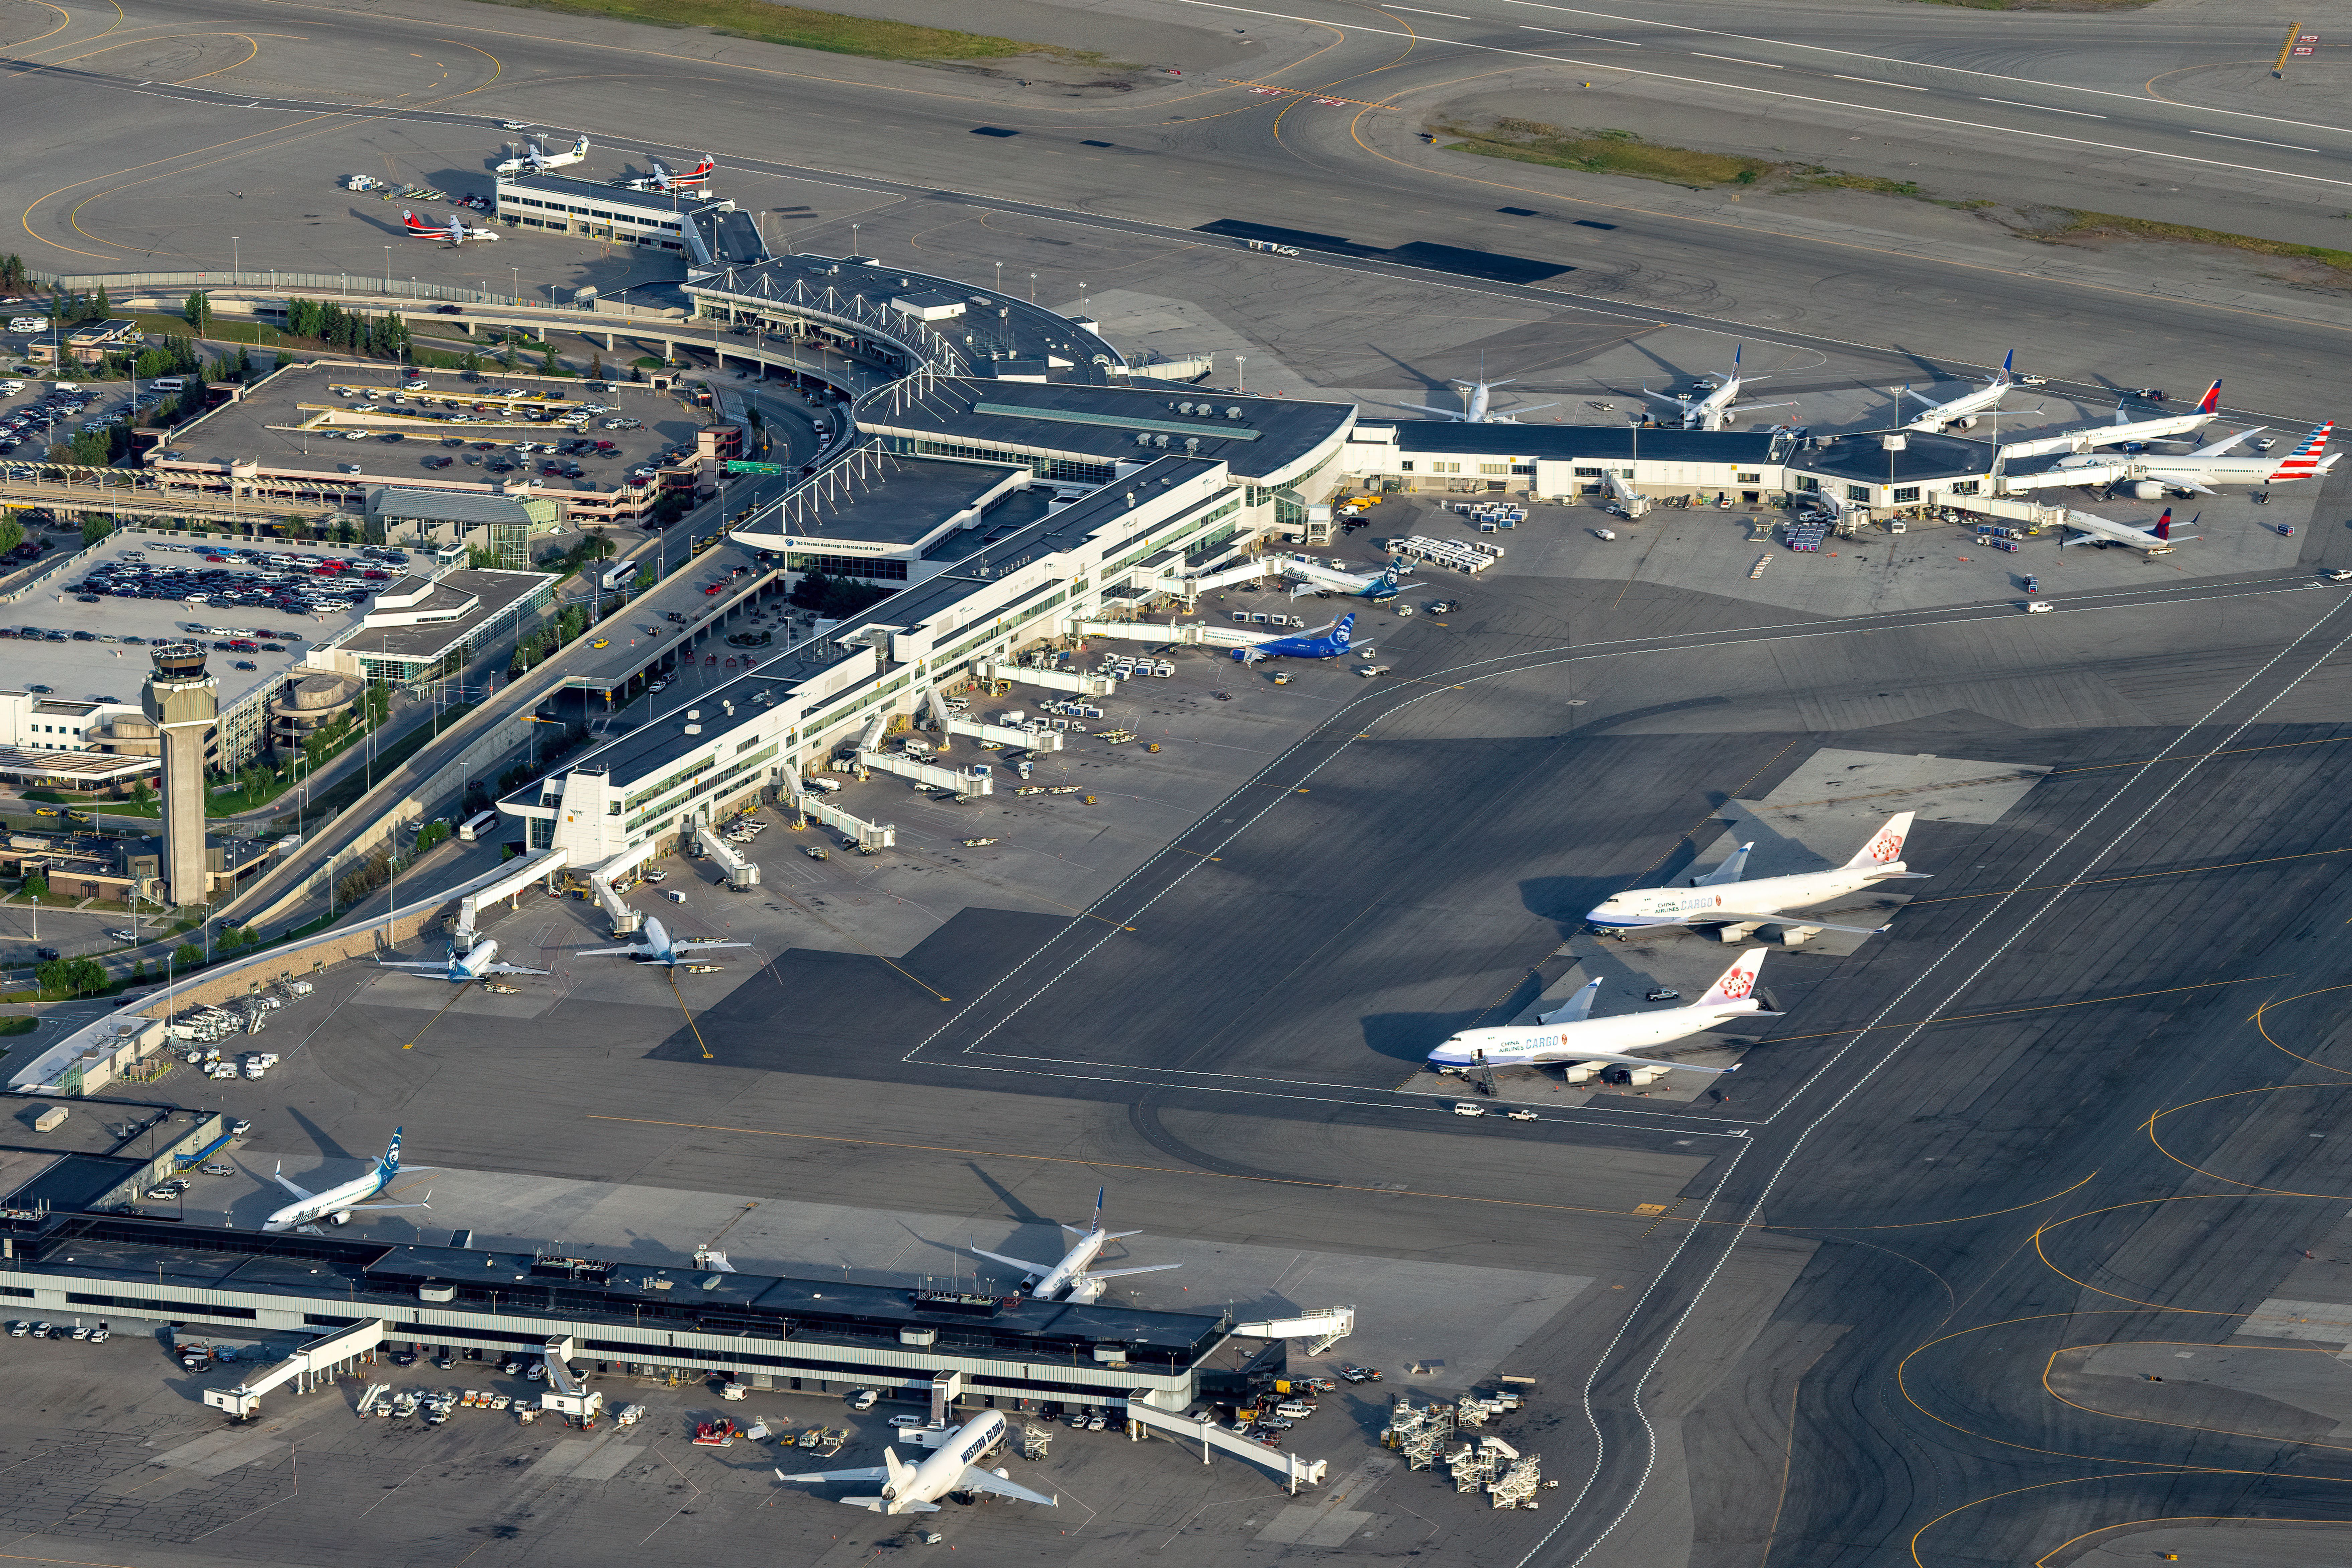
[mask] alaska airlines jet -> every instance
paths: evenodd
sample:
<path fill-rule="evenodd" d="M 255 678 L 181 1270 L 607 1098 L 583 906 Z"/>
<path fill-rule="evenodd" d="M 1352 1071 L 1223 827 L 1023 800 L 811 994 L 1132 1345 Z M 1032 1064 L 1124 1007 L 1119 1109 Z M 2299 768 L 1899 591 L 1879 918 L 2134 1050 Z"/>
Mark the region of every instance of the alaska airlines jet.
<path fill-rule="evenodd" d="M 1089 1266 L 1109 1242 L 1135 1236 L 1142 1232 L 1108 1233 L 1102 1227 L 1101 1215 L 1107 1188 L 1098 1189 L 1097 1204 L 1090 1227 L 1084 1231 L 1066 1224 L 1061 1227 L 1079 1239 L 1057 1264 L 1046 1265 L 971 1247 L 977 1256 L 1028 1271 L 1024 1285 L 1035 1299 L 1050 1300 L 1065 1298 L 1077 1302 L 1091 1302 L 1099 1298 L 1108 1279 L 1181 1268 L 1181 1263 L 1112 1269 L 1095 1269 Z"/>
<path fill-rule="evenodd" d="M 1644 385 L 1643 395 L 1678 406 L 1683 427 L 1711 431 L 1721 430 L 1730 423 L 1733 407 L 1745 383 L 1740 367 L 1744 345 L 1736 348 L 1731 371 L 1701 396 L 1685 398 L 1668 394 L 1651 393 Z M 1753 409 L 1793 405 L 1787 404 L 1748 405 Z"/>
<path fill-rule="evenodd" d="M 917 1465 L 899 1459 L 892 1447 L 884 1447 L 884 1466 L 795 1474 L 775 1470 L 778 1479 L 791 1483 L 885 1481 L 879 1497 L 850 1497 L 837 1500 L 845 1504 L 887 1515 L 939 1511 L 939 1499 L 952 1493 L 987 1493 L 1045 1506 L 1058 1506 L 1058 1498 L 1035 1492 L 1010 1481 L 1004 1471 L 985 1469 L 979 1461 L 1004 1438 L 1008 1424 L 1002 1411 L 988 1411 L 952 1431 L 934 1452 Z"/>
<path fill-rule="evenodd" d="M 1593 1020 L 1589 1014 L 1601 980 L 1591 982 L 1563 1006 L 1528 1025 L 1467 1029 L 1455 1034 L 1429 1054 L 1431 1067 L 1442 1070 L 1598 1061 L 1668 1068 L 1721 1076 L 1738 1068 L 1696 1067 L 1625 1053 L 1631 1048 L 1661 1045 L 1700 1032 L 1740 1015 L 1780 1016 L 1766 1010 L 1752 994 L 1766 950 L 1758 947 L 1741 954 L 1695 1005 Z"/>
<path fill-rule="evenodd" d="M 1402 556 L 1392 557 L 1386 568 L 1376 574 L 1358 574 L 1325 566 L 1300 556 L 1279 561 L 1280 568 L 1286 575 L 1309 587 L 1326 589 L 1378 603 L 1395 597 L 1402 591 L 1398 582 L 1402 574 L 1411 570 Z"/>
<path fill-rule="evenodd" d="M 544 975 L 550 972 L 495 962 L 499 944 L 494 940 L 485 940 L 477 943 L 469 952 L 462 956 L 456 952 L 454 943 L 450 944 L 446 961 L 441 963 L 420 961 L 378 961 L 380 966 L 439 973 L 452 984 L 465 984 L 490 974 L 520 974 Z"/>
<path fill-rule="evenodd" d="M 2062 537 L 2061 547 L 2089 542 L 2121 543 L 2153 554 L 2168 552 L 2175 544 L 2202 536 L 2190 535 L 2176 537 L 2172 532 L 2172 510 L 2168 507 L 2151 528 L 2142 529 L 2106 520 L 2070 508 L 2062 526 L 2076 531 L 2077 537 Z"/>
<path fill-rule="evenodd" d="M 749 942 L 671 938 L 658 919 L 647 918 L 645 942 L 616 947 L 576 951 L 572 956 L 578 957 L 627 954 L 638 963 L 674 967 L 691 962 L 698 952 L 714 949 L 749 947 Z"/>
<path fill-rule="evenodd" d="M 1895 814 L 1843 868 L 1762 879 L 1751 883 L 1738 883 L 1753 843 L 1743 845 L 1717 868 L 1682 888 L 1636 889 L 1616 894 L 1586 914 L 1591 925 L 1612 931 L 1749 921 L 1790 921 L 1789 912 L 1841 899 L 1886 880 L 1923 879 L 1929 874 L 1908 872 L 1900 856 L 1916 813 Z M 1822 929 L 1876 935 L 1889 927 L 1861 928 L 1829 924 L 1806 918 L 1801 923 Z"/>
<path fill-rule="evenodd" d="M 429 1208 L 429 1201 L 412 1204 L 370 1204 L 361 1201 L 382 1194 L 397 1177 L 432 1168 L 400 1166 L 402 1131 L 397 1127 L 383 1156 L 364 1173 L 318 1194 L 308 1192 L 282 1175 L 282 1161 L 272 1177 L 297 1199 L 261 1222 L 264 1232 L 303 1231 L 316 1233 L 317 1222 L 325 1217 L 339 1225 L 345 1222 L 353 1210 Z"/>
<path fill-rule="evenodd" d="M 1370 644 L 1358 649 L 1351 647 L 1354 611 L 1332 624 L 1294 636 L 1266 638 L 1233 650 L 1232 657 L 1236 662 L 1252 663 L 1272 658 L 1300 658 L 1322 659 L 1370 651 Z"/>
<path fill-rule="evenodd" d="M 2004 395 L 2013 387 L 2012 372 L 2014 351 L 2011 350 L 1998 373 L 1980 387 L 1946 402 L 1932 404 L 1906 424 L 1906 429 L 1938 434 L 1953 425 L 1964 429 L 1973 427 L 1979 414 L 1997 407 Z M 1922 403 L 1929 402 L 1924 394 L 1916 393 L 1906 386 L 1897 399 L 1914 398 Z"/>
<path fill-rule="evenodd" d="M 446 226 L 436 226 L 410 211 L 404 210 L 403 215 L 406 234 L 411 237 L 438 239 L 455 247 L 468 241 L 499 241 L 502 237 L 493 229 L 471 227 L 466 225 L 462 218 L 453 214 Z"/>

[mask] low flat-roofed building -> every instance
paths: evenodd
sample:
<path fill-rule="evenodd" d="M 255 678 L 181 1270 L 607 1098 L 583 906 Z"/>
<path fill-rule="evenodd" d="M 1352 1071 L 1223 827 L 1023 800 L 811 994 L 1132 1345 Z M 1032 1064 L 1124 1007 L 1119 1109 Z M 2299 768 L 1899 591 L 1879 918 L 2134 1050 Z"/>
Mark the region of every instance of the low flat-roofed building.
<path fill-rule="evenodd" d="M 1029 468 L 995 464 L 900 457 L 867 446 L 856 450 L 732 532 L 739 544 L 784 552 L 789 569 L 893 583 L 918 582 L 946 569 L 962 553 L 1043 517 L 1054 502 L 1053 490 L 1034 485 Z"/>
<path fill-rule="evenodd" d="M 1343 450 L 1341 470 L 1358 482 L 1391 482 L 1416 491 L 1523 493 L 1557 500 L 1600 492 L 1612 470 L 1646 493 L 1724 492 L 1753 504 L 1786 488 L 1782 468 L 1796 442 L 1789 433 L 1774 431 L 1698 431 L 1621 425 L 1593 426 L 1412 420 L 1356 424 Z"/>
<path fill-rule="evenodd" d="M 714 205 L 707 193 L 669 194 L 630 190 L 625 186 L 550 173 L 499 176 L 496 183 L 496 217 L 509 225 L 623 242 L 682 253 L 688 251 L 685 232 L 688 211 Z"/>
<path fill-rule="evenodd" d="M 1930 502 L 1939 494 L 1968 495 L 1991 492 L 1997 449 L 1992 443 L 1945 433 L 1901 429 L 1812 439 L 1803 443 L 1787 458 L 1790 489 L 1810 493 L 1828 492 L 1843 502 L 1883 510 Z"/>
<path fill-rule="evenodd" d="M 530 566 L 530 540 L 533 534 L 553 531 L 560 526 L 561 508 L 552 498 L 530 493 L 508 494 L 383 487 L 368 491 L 365 506 L 371 525 L 380 528 L 386 544 L 434 548 L 460 545 L 487 552 L 496 565 L 521 571 Z"/>
<path fill-rule="evenodd" d="M 378 595 L 356 627 L 310 652 L 305 669 L 337 673 L 364 681 L 404 685 L 461 668 L 552 601 L 556 579 L 545 573 L 452 567 L 427 580 L 411 578 Z"/>

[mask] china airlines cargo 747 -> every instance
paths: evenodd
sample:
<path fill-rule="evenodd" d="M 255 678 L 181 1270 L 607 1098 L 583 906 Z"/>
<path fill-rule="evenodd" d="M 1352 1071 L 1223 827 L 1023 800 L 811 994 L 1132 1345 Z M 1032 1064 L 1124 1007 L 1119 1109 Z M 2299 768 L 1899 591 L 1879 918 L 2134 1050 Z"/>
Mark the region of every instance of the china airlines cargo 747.
<path fill-rule="evenodd" d="M 1895 814 L 1843 868 L 1769 878 L 1743 884 L 1738 881 L 1752 844 L 1743 845 L 1718 868 L 1685 887 L 1631 890 L 1615 895 L 1587 913 L 1589 924 L 1608 931 L 1756 921 L 1788 921 L 1791 911 L 1833 901 L 1887 880 L 1921 879 L 1929 874 L 1908 872 L 1900 856 L 1916 813 Z M 1889 928 L 1840 926 L 1806 919 L 1801 923 L 1822 929 L 1876 934 Z"/>
<path fill-rule="evenodd" d="M 1626 1053 L 1630 1048 L 1661 1045 L 1698 1033 L 1738 1016 L 1772 1016 L 1754 995 L 1757 977 L 1767 950 L 1759 947 L 1740 955 L 1696 1005 L 1597 1019 L 1588 1016 L 1601 981 L 1592 980 L 1562 1007 L 1529 1025 L 1476 1028 L 1455 1033 L 1429 1055 L 1430 1065 L 1441 1073 L 1486 1067 L 1509 1067 L 1599 1061 L 1643 1067 L 1674 1068 L 1718 1076 L 1738 1068 L 1696 1067 Z"/>

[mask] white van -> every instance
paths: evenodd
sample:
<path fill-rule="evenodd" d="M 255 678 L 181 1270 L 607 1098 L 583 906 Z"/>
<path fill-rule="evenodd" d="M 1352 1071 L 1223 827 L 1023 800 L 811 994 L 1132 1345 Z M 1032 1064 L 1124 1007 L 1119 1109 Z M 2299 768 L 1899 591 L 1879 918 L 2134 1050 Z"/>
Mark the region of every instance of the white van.
<path fill-rule="evenodd" d="M 151 380 L 147 384 L 150 390 L 160 393 L 176 393 L 184 390 L 187 384 L 184 377 L 175 376 L 167 376 Z"/>
<path fill-rule="evenodd" d="M 1453 1107 L 1453 1111 L 1455 1115 L 1475 1117 L 1486 1115 L 1485 1107 L 1473 1102 L 1455 1102 Z"/>

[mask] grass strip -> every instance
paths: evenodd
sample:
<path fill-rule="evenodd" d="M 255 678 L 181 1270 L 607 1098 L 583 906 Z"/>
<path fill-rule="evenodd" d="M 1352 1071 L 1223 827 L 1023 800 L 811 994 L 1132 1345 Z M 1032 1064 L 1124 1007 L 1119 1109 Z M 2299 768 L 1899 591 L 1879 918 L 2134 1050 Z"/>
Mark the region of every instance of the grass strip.
<path fill-rule="evenodd" d="M 2078 209 L 2065 209 L 2069 221 L 2055 230 L 2039 230 L 2044 237 L 2113 237 L 2210 246 L 2269 256 L 2314 261 L 2352 274 L 2352 251 L 2268 239 L 2194 226 Z"/>
<path fill-rule="evenodd" d="M 1504 118 L 1486 132 L 1449 125 L 1436 128 L 1443 135 L 1460 138 L 1454 150 L 1580 171 L 1645 178 L 1697 188 L 1727 184 L 1753 184 L 1780 168 L 1769 161 L 1652 143 L 1623 129 L 1572 130 L 1545 123 Z"/>
<path fill-rule="evenodd" d="M 1007 38 L 882 19 L 850 16 L 757 0 L 488 0 L 492 3 L 574 16 L 594 16 L 670 27 L 704 27 L 723 35 L 803 48 L 895 61 L 973 60 L 1045 52 L 1069 55 L 1078 53 Z"/>
<path fill-rule="evenodd" d="M 1913 0 L 1913 3 L 1936 4 L 1983 10 L 2098 13 L 2135 10 L 2152 4 L 2155 0 Z"/>

